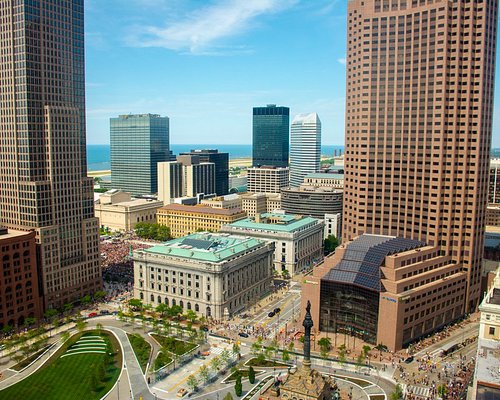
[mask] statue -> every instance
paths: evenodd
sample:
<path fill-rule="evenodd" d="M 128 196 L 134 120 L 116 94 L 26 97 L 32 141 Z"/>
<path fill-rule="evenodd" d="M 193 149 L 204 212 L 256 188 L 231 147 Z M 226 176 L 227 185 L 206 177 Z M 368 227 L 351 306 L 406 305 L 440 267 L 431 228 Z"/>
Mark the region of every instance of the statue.
<path fill-rule="evenodd" d="M 310 366 L 311 364 L 310 360 L 311 342 L 311 329 L 314 324 L 310 313 L 311 305 L 309 300 L 307 303 L 306 310 L 305 319 L 304 317 L 303 325 L 305 329 L 304 340 L 304 363 L 303 361 L 304 366 Z"/>

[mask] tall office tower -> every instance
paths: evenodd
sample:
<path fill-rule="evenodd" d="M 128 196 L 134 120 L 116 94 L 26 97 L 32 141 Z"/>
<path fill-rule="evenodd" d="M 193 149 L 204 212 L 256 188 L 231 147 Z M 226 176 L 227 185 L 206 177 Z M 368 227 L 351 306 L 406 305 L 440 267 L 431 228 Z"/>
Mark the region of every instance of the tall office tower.
<path fill-rule="evenodd" d="M 215 149 L 206 149 L 200 150 L 192 150 L 188 153 L 180 153 L 180 155 L 195 155 L 199 156 L 200 162 L 206 162 L 215 164 L 215 191 L 218 196 L 225 195 L 229 193 L 229 153 L 224 153 L 219 151 Z"/>
<path fill-rule="evenodd" d="M 102 284 L 99 256 L 99 243 L 98 220 L 94 216 L 92 179 L 87 177 L 85 123 L 84 21 L 83 0 L 47 0 L 43 1 L 13 0 L 0 0 L 0 126 L 1 134 L 0 157 L 0 224 L 15 230 L 36 232 L 38 266 L 42 285 L 45 307 L 57 307 L 100 289 Z"/>
<path fill-rule="evenodd" d="M 200 162 L 200 157 L 197 155 L 181 155 L 177 157 L 177 161 L 158 163 L 158 199 L 167 204 L 171 203 L 174 198 L 185 197 L 196 197 L 200 194 L 211 195 L 215 194 L 215 177 L 216 171 L 215 164 L 210 162 Z"/>
<path fill-rule="evenodd" d="M 158 191 L 157 181 L 158 183 L 157 163 L 175 159 L 169 149 L 169 118 L 154 114 L 140 114 L 136 115 L 121 115 L 117 118 L 110 118 L 111 167 L 111 184 L 112 188 L 124 190 L 135 195 L 153 194 Z"/>
<path fill-rule="evenodd" d="M 290 146 L 290 187 L 298 187 L 303 183 L 304 179 L 307 174 L 319 172 L 320 168 L 321 150 L 321 121 L 316 113 L 311 113 L 307 114 L 300 114 L 294 117 L 291 125 Z"/>
<path fill-rule="evenodd" d="M 467 284 L 462 305 L 463 313 L 475 310 L 480 297 L 481 263 L 483 249 L 485 214 L 488 195 L 489 151 L 491 142 L 498 4 L 496 0 L 474 1 L 457 0 L 411 1 L 351 0 L 348 4 L 348 39 L 343 243 L 365 233 L 399 236 L 439 247 L 441 254 L 448 256 L 465 271 Z"/>
<path fill-rule="evenodd" d="M 490 160 L 490 167 L 489 190 L 489 197 L 488 202 L 491 204 L 500 204 L 500 159 L 496 158 Z"/>
<path fill-rule="evenodd" d="M 271 104 L 264 107 L 253 107 L 253 166 L 265 166 L 287 167 L 289 159 L 289 108 Z"/>

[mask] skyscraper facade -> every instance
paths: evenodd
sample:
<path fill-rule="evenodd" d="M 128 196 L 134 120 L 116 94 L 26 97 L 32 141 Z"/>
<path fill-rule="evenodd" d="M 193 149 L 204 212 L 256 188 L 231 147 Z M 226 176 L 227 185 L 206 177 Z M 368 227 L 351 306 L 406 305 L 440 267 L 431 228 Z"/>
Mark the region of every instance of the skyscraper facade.
<path fill-rule="evenodd" d="M 1 132 L 0 159 L 0 224 L 15 230 L 36 232 L 38 264 L 45 307 L 57 307 L 101 288 L 102 284 L 99 256 L 98 220 L 94 217 L 93 200 L 93 180 L 87 177 L 86 158 L 85 113 L 84 26 L 84 0 L 47 0 L 43 1 L 13 0 L 0 0 L 0 126 Z"/>
<path fill-rule="evenodd" d="M 156 163 L 174 160 L 169 149 L 169 118 L 154 114 L 138 114 L 136 115 L 120 115 L 119 117 L 110 119 L 111 169 L 111 184 L 113 188 L 123 190 L 136 195 L 152 194 L 157 192 L 158 171 Z"/>
<path fill-rule="evenodd" d="M 295 116 L 291 124 L 290 147 L 290 186 L 295 187 L 299 187 L 303 182 L 306 175 L 312 173 L 318 172 L 320 168 L 321 148 L 321 123 L 317 113 L 310 113 L 308 114 L 299 114 Z"/>
<path fill-rule="evenodd" d="M 467 289 L 464 294 L 463 313 L 475 310 L 480 297 L 481 263 L 483 249 L 485 214 L 488 195 L 489 151 L 491 143 L 498 1 L 494 0 L 476 1 L 457 0 L 411 1 L 351 0 L 348 5 L 347 85 L 343 242 L 365 233 L 399 236 L 420 241 L 432 246 L 438 246 L 442 254 L 449 257 L 467 273 Z"/>
<path fill-rule="evenodd" d="M 180 153 L 180 155 L 194 155 L 199 156 L 200 162 L 211 163 L 215 163 L 215 191 L 218 196 L 225 195 L 229 193 L 229 153 L 220 152 L 215 149 L 204 149 L 200 150 L 192 150 L 188 153 Z"/>
<path fill-rule="evenodd" d="M 271 104 L 264 107 L 253 107 L 253 166 L 266 166 L 287 167 L 289 160 L 289 108 Z"/>

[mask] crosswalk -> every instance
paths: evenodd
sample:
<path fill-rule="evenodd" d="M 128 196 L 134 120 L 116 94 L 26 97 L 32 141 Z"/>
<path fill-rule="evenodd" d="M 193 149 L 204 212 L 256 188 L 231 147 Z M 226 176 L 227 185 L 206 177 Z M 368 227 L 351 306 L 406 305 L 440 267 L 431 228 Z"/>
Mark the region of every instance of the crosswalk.
<path fill-rule="evenodd" d="M 407 392 L 412 394 L 418 399 L 427 399 L 431 397 L 430 394 L 430 389 L 425 387 L 415 386 L 409 385 L 407 388 Z"/>

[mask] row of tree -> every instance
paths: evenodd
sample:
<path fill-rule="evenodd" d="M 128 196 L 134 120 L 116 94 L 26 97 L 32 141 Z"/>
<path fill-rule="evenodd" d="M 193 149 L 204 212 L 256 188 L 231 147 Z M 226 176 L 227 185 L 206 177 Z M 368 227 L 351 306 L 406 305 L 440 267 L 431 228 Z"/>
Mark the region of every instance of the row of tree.
<path fill-rule="evenodd" d="M 170 228 L 166 226 L 155 223 L 138 222 L 135 227 L 135 232 L 137 236 L 144 239 L 148 239 L 160 241 L 167 241 L 171 239 Z"/>

